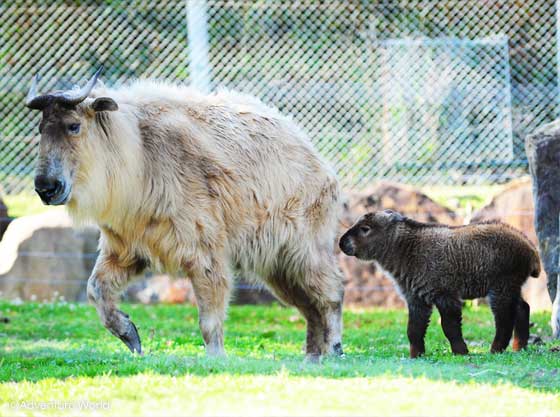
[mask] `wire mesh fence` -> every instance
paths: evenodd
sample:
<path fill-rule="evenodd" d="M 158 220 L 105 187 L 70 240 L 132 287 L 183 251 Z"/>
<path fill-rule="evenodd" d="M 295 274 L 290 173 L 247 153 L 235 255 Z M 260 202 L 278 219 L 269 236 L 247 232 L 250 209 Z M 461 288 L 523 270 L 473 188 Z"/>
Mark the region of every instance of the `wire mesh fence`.
<path fill-rule="evenodd" d="M 36 147 L 39 114 L 25 109 L 23 102 L 32 74 L 43 74 L 42 89 L 63 88 L 89 77 L 100 64 L 105 65 L 104 80 L 108 85 L 143 76 L 188 83 L 210 91 L 224 86 L 253 94 L 291 115 L 304 127 L 322 154 L 334 164 L 345 187 L 361 187 L 381 177 L 414 184 L 474 184 L 503 182 L 527 170 L 522 141 L 528 132 L 558 115 L 557 20 L 553 0 L 449 0 L 305 1 L 291 2 L 267 0 L 150 0 L 114 1 L 15 0 L 0 3 L 0 182 L 7 194 L 30 190 Z"/>

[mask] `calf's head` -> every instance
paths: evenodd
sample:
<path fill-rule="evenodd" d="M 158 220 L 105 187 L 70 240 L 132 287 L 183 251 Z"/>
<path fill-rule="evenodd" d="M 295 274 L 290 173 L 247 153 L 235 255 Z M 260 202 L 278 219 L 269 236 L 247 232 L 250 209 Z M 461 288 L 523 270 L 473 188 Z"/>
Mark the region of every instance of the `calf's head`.
<path fill-rule="evenodd" d="M 400 214 L 390 210 L 386 210 L 373 213 L 368 213 L 362 216 L 341 238 L 339 244 L 340 249 L 347 255 L 356 257 L 365 260 L 372 260 L 378 258 L 379 254 L 385 250 L 395 232 L 397 224 L 404 220 L 404 217 Z"/>
<path fill-rule="evenodd" d="M 66 204 L 70 199 L 76 173 L 81 162 L 80 157 L 80 150 L 83 146 L 83 142 L 88 139 L 88 128 L 94 119 L 96 112 L 117 110 L 118 106 L 112 98 L 103 97 L 86 100 L 95 85 L 101 71 L 101 67 L 83 88 L 66 91 L 58 91 L 41 95 L 37 93 L 38 76 L 35 77 L 26 99 L 26 106 L 32 109 L 42 111 L 42 118 L 39 125 L 40 139 L 38 163 L 34 182 L 36 191 L 45 205 L 59 205 Z"/>

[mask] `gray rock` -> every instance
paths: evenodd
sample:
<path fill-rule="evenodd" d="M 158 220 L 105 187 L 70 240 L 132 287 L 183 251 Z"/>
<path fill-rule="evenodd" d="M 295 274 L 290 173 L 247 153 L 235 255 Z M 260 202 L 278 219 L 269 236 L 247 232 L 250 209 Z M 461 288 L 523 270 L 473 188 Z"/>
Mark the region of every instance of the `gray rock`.
<path fill-rule="evenodd" d="M 13 220 L 8 227 L 0 244 L 0 290 L 3 297 L 10 298 L 45 300 L 61 297 L 72 301 L 85 300 L 85 291 L 87 280 L 95 262 L 98 237 L 97 228 L 74 229 L 69 217 L 64 210 L 54 210 L 38 215 L 26 216 Z"/>

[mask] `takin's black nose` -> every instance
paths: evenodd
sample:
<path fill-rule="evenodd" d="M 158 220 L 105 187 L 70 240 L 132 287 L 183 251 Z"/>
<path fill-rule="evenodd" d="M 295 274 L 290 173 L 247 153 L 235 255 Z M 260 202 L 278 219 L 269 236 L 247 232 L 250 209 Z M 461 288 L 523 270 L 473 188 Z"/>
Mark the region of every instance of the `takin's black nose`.
<path fill-rule="evenodd" d="M 50 204 L 57 201 L 61 197 L 64 192 L 65 188 L 64 183 L 57 178 L 44 175 L 37 175 L 34 180 L 35 190 L 41 199 L 45 204 Z"/>
<path fill-rule="evenodd" d="M 339 246 L 342 252 L 349 256 L 354 256 L 355 254 L 355 250 L 350 238 L 346 235 L 343 235 L 339 242 Z"/>

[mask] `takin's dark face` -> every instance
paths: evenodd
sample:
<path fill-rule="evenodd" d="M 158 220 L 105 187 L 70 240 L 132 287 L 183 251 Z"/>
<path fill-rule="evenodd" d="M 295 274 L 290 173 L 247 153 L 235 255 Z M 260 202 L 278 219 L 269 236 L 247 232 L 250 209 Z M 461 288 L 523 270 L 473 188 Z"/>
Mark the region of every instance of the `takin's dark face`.
<path fill-rule="evenodd" d="M 389 237 L 394 230 L 396 224 L 404 219 L 403 216 L 390 210 L 386 210 L 373 213 L 368 213 L 362 216 L 341 238 L 339 242 L 340 249 L 348 256 L 354 256 L 363 260 L 375 260 L 387 245 Z"/>
<path fill-rule="evenodd" d="M 79 105 L 70 105 L 52 100 L 42 108 L 42 118 L 39 125 L 40 139 L 38 163 L 34 182 L 36 191 L 45 205 L 59 205 L 66 204 L 70 198 L 75 177 L 79 162 L 80 146 L 87 137 L 88 126 L 93 120 L 97 111 L 117 110 L 116 102 L 108 98 L 98 98 L 88 103 L 83 103 Z"/>
<path fill-rule="evenodd" d="M 79 141 L 83 140 L 86 122 L 83 112 L 75 106 L 67 106 L 52 101 L 42 111 L 42 118 L 39 125 L 39 131 L 41 136 L 39 148 L 39 154 L 35 179 L 35 190 L 45 205 L 58 205 L 65 204 L 69 199 L 72 189 L 73 181 L 78 162 L 78 151 Z"/>

